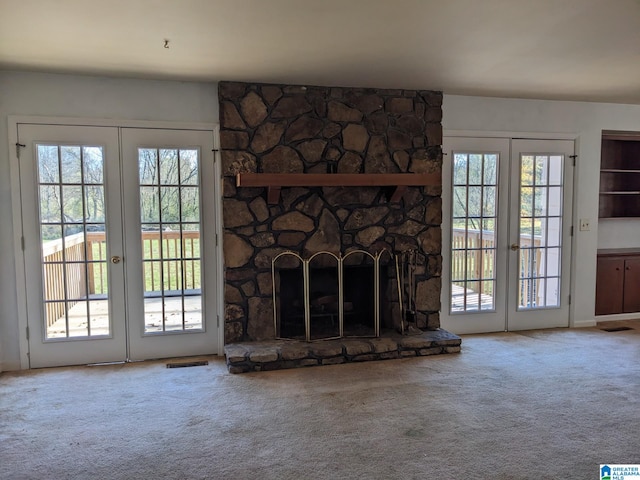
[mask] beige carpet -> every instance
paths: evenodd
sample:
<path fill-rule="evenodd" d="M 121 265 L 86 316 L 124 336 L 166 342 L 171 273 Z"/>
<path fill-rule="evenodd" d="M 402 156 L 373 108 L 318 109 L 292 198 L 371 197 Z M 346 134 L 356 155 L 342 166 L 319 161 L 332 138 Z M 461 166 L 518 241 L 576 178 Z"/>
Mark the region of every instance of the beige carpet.
<path fill-rule="evenodd" d="M 599 463 L 640 463 L 640 321 L 634 321 L 634 330 L 607 333 L 598 329 L 561 330 L 464 336 L 462 354 L 236 375 L 228 374 L 222 359 L 210 358 L 208 366 L 167 369 L 164 362 L 112 366 L 61 368 L 0 375 L 0 479 L 520 479 L 596 479 Z"/>

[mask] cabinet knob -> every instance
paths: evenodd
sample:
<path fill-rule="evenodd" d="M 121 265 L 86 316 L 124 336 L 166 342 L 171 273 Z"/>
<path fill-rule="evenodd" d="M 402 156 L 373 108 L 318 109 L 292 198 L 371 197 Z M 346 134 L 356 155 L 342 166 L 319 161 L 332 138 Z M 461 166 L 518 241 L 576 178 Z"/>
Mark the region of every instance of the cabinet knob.
<path fill-rule="evenodd" d="M 618 271 L 620 270 L 620 267 L 616 267 L 615 270 Z"/>

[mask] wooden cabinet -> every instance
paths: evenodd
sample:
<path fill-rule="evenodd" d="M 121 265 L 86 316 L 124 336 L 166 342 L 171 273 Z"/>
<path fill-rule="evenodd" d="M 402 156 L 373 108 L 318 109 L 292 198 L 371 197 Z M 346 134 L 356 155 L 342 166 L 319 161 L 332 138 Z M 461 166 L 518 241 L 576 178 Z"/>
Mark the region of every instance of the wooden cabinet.
<path fill-rule="evenodd" d="M 625 313 L 640 312 L 640 249 L 612 249 L 598 251 L 596 287 L 596 315 L 601 315 Z"/>
<path fill-rule="evenodd" d="M 640 132 L 610 132 L 605 131 L 602 135 L 600 181 L 599 212 L 599 218 L 632 217 L 640 217 Z"/>
<path fill-rule="evenodd" d="M 634 258 L 629 258 L 625 260 L 623 307 L 623 312 L 640 312 L 640 257 L 636 257 Z"/>

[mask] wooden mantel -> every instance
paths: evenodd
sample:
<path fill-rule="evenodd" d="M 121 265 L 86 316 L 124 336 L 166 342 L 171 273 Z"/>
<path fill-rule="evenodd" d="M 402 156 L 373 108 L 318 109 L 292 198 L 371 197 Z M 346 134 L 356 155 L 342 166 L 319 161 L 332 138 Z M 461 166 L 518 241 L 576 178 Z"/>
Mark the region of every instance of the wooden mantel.
<path fill-rule="evenodd" d="M 426 186 L 441 185 L 441 175 L 434 173 L 425 174 L 403 173 L 379 174 L 365 173 L 361 174 L 331 173 L 312 174 L 298 173 L 237 173 L 236 178 L 236 187 L 268 187 L 268 204 L 278 204 L 281 187 L 367 187 L 372 186 L 395 187 L 389 199 L 390 202 L 398 202 L 408 186 Z"/>

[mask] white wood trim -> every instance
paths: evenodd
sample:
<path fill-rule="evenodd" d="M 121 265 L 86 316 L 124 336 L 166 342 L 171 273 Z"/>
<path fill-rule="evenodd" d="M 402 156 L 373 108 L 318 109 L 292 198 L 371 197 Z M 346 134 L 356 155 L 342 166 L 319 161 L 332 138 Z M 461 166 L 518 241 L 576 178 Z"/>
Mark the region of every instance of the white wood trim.
<path fill-rule="evenodd" d="M 583 321 L 578 321 L 573 323 L 570 327 L 571 328 L 582 328 L 595 327 L 596 325 L 596 321 L 586 320 L 581 320 Z"/>
<path fill-rule="evenodd" d="M 183 130 L 198 130 L 213 131 L 218 127 L 218 123 L 186 122 L 156 121 L 121 119 L 106 119 L 79 117 L 72 117 L 16 115 L 8 115 L 8 123 L 11 129 L 11 124 L 32 124 L 55 125 L 82 126 L 102 126 L 126 128 L 164 129 Z"/>
<path fill-rule="evenodd" d="M 524 139 L 555 140 L 576 140 L 579 136 L 577 133 L 559 133 L 527 132 L 505 131 L 487 131 L 463 130 L 443 129 L 443 137 L 465 137 L 488 138 Z"/>
<path fill-rule="evenodd" d="M 22 239 L 23 233 L 20 172 L 20 167 L 16 149 L 16 144 L 18 140 L 17 122 L 13 122 L 9 116 L 8 127 L 10 178 L 13 222 L 15 267 L 19 338 L 19 347 L 20 369 L 29 369 L 29 345 L 26 333 L 28 324 L 27 320 L 26 275 L 24 261 L 24 253 L 22 249 Z"/>
<path fill-rule="evenodd" d="M 632 312 L 634 313 L 613 314 L 607 315 L 603 315 L 595 316 L 593 323 L 594 325 L 599 322 L 617 321 L 624 320 L 635 320 L 640 318 L 640 312 Z"/>
<path fill-rule="evenodd" d="M 214 146 L 214 172 L 215 176 L 214 189 L 214 198 L 216 198 L 216 224 L 215 226 L 218 243 L 216 247 L 217 265 L 217 275 L 218 279 L 217 288 L 217 314 L 219 319 L 218 340 L 218 356 L 224 356 L 225 334 L 225 316 L 224 293 L 225 287 L 223 245 L 224 232 L 222 219 L 223 215 L 222 207 L 223 203 L 223 198 L 222 171 L 220 149 L 220 129 L 218 124 L 213 131 L 214 136 L 213 140 Z"/>
<path fill-rule="evenodd" d="M 591 321 L 585 320 L 576 321 L 576 303 L 577 279 L 578 275 L 577 270 L 578 235 L 581 233 L 577 227 L 578 211 L 579 202 L 578 191 L 580 187 L 578 174 L 579 170 L 580 162 L 576 162 L 573 167 L 572 190 L 572 208 L 570 221 L 573 228 L 573 235 L 570 239 L 571 254 L 569 270 L 570 271 L 569 294 L 572 300 L 569 306 L 569 328 L 577 328 L 590 326 Z M 579 159 L 580 153 L 579 138 L 574 140 L 574 153 Z M 597 217 L 595 223 L 597 228 Z"/>

